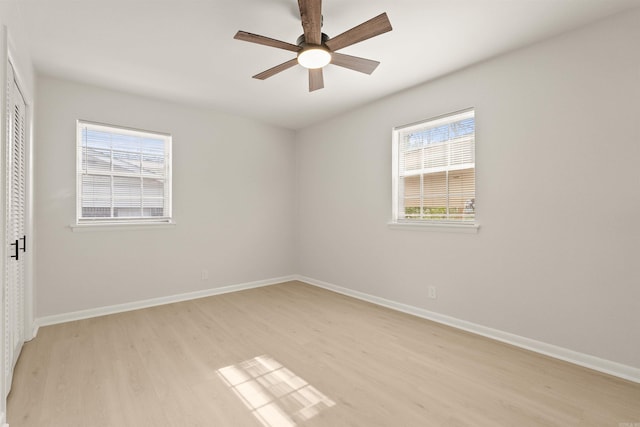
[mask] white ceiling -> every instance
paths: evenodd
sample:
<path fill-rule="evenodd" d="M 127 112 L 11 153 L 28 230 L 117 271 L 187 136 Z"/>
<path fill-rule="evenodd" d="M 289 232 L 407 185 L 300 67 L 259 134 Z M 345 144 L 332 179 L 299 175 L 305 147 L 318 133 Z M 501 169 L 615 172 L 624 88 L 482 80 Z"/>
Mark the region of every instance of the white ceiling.
<path fill-rule="evenodd" d="M 250 76 L 295 57 L 295 53 L 232 39 L 239 29 L 295 44 L 302 31 L 296 0 L 20 0 L 21 10 L 27 24 L 32 56 L 38 72 L 162 99 L 208 107 L 293 129 L 299 129 L 358 106 L 483 60 L 640 5 L 640 0 L 329 0 L 323 1 L 324 33 L 334 36 L 383 12 L 387 12 L 394 30 L 346 48 L 339 52 L 381 61 L 379 68 L 370 76 L 330 65 L 324 71 L 325 88 L 309 94 L 306 70 L 298 65 L 262 82 Z"/>

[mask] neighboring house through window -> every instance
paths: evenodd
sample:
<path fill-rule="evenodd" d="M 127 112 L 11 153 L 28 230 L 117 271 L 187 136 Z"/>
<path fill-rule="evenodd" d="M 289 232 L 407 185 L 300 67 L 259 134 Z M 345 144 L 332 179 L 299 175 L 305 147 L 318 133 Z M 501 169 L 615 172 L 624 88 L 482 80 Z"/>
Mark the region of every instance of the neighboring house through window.
<path fill-rule="evenodd" d="M 411 125 L 395 128 L 393 132 L 393 223 L 473 224 L 475 220 L 475 117 L 473 108 Z"/>
<path fill-rule="evenodd" d="M 171 221 L 171 135 L 137 130 L 83 121 L 77 121 L 77 224 L 125 223 L 159 223 Z"/>

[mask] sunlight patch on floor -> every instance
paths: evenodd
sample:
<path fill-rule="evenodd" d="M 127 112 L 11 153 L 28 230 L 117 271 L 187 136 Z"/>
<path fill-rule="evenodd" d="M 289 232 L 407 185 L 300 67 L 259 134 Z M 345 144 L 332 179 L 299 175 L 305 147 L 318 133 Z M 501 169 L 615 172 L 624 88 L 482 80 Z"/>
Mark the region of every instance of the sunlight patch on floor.
<path fill-rule="evenodd" d="M 268 355 L 262 355 L 246 361 L 219 369 L 217 373 L 227 386 L 232 389 L 239 398 L 262 424 L 266 427 L 287 427 L 294 426 L 317 415 L 321 410 L 334 406 L 334 402 L 298 376 Z"/>

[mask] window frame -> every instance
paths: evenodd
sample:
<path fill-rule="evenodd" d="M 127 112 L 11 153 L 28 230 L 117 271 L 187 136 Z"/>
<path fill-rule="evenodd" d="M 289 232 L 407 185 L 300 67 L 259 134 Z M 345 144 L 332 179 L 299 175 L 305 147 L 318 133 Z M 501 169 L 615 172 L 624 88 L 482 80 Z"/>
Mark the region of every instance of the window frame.
<path fill-rule="evenodd" d="M 99 229 L 112 230 L 124 228 L 129 229 L 139 226 L 145 228 L 154 227 L 161 227 L 175 225 L 172 214 L 172 135 L 167 133 L 139 129 L 123 126 L 78 119 L 76 123 L 76 204 L 75 222 L 70 227 L 75 231 L 90 229 Z M 166 182 L 163 187 L 165 194 L 163 200 L 165 207 L 163 216 L 119 217 L 82 217 L 82 178 L 84 174 L 82 153 L 83 143 L 83 137 L 82 133 L 85 128 L 97 129 L 116 134 L 157 138 L 162 140 L 164 144 L 164 173 L 163 178 Z M 112 171 L 107 176 L 115 177 L 120 176 L 126 178 L 127 174 L 119 174 Z"/>
<path fill-rule="evenodd" d="M 391 213 L 392 217 L 388 224 L 389 228 L 394 229 L 440 231 L 470 233 L 476 233 L 480 227 L 477 218 L 477 197 L 475 173 L 477 169 L 475 158 L 476 144 L 475 145 L 476 137 L 476 112 L 474 107 L 470 107 L 412 123 L 394 127 L 392 130 L 392 209 Z M 400 134 L 410 129 L 414 129 L 427 128 L 438 122 L 446 123 L 452 117 L 473 113 L 474 123 L 474 213 L 474 217 L 473 221 L 429 219 L 420 219 L 402 218 L 399 211 L 400 207 L 399 199 L 401 194 L 400 183 Z"/>

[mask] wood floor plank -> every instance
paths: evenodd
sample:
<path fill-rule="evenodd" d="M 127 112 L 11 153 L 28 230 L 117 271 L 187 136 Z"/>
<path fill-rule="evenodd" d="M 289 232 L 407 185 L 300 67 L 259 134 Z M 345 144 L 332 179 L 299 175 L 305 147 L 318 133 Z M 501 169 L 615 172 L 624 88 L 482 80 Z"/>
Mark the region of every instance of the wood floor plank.
<path fill-rule="evenodd" d="M 18 363 L 8 403 L 8 421 L 12 427 L 192 426 L 275 427 L 291 425 L 318 426 L 500 426 L 617 427 L 623 423 L 640 423 L 640 384 L 632 383 L 442 325 L 297 282 L 283 284 L 41 328 L 37 338 L 25 345 Z"/>

